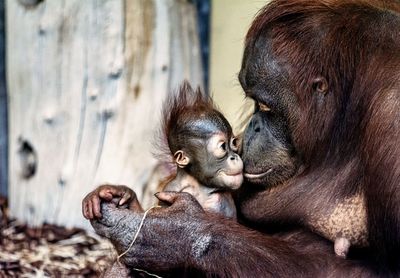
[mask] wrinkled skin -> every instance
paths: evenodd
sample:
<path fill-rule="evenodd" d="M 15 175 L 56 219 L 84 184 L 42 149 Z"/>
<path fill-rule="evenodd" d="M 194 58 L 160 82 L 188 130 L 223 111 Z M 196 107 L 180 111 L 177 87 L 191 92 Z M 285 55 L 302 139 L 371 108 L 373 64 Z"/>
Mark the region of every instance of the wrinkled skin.
<path fill-rule="evenodd" d="M 112 266 L 107 269 L 101 276 L 101 278 L 113 278 L 117 277 L 121 278 L 130 277 L 131 275 L 130 270 L 123 264 L 119 262 L 114 262 Z"/>
<path fill-rule="evenodd" d="M 121 258 L 121 262 L 125 263 L 130 266 L 134 266 L 158 272 L 178 268 L 182 268 L 189 263 L 194 261 L 196 256 L 206 250 L 208 244 L 202 245 L 198 236 L 200 234 L 208 234 L 201 223 L 204 215 L 204 211 L 194 198 L 188 193 L 161 192 L 156 195 L 159 200 L 165 204 L 174 204 L 170 206 L 162 208 L 154 208 L 148 213 L 143 226 L 134 245 L 127 254 Z M 115 246 L 119 255 L 127 250 L 133 239 L 137 229 L 145 213 L 141 211 L 133 211 L 128 208 L 122 208 L 112 202 L 103 202 L 101 208 L 102 217 L 90 222 L 97 233 L 110 239 Z M 190 244 L 186 245 L 179 244 L 183 237 Z M 169 235 L 167 241 L 162 235 Z M 132 202 L 138 201 L 134 198 Z M 162 217 L 167 214 L 169 217 Z"/>

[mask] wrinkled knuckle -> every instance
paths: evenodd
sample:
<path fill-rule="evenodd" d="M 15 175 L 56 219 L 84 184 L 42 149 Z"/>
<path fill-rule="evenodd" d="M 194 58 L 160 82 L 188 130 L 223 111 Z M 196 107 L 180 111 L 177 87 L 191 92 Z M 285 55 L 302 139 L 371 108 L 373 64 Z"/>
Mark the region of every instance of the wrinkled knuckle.
<path fill-rule="evenodd" d="M 121 260 L 123 263 L 132 267 L 140 267 L 141 265 L 140 261 L 137 255 L 136 256 L 136 252 L 130 252 L 130 253 L 122 257 Z"/>
<path fill-rule="evenodd" d="M 109 226 L 110 224 L 111 226 L 109 228 L 110 234 L 118 234 L 119 230 L 120 230 L 120 226 L 121 226 L 119 222 L 115 223 L 114 222 L 112 226 L 110 222 Z"/>
<path fill-rule="evenodd" d="M 92 220 L 90 221 L 93 228 L 97 234 L 107 237 L 109 236 L 109 231 L 107 226 L 106 226 L 102 223 L 96 220 Z"/>

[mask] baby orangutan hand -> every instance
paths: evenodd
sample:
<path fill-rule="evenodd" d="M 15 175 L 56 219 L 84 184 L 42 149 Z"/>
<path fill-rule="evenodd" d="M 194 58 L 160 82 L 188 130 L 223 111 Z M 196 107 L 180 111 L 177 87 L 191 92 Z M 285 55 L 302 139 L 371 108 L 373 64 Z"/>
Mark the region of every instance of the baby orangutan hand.
<path fill-rule="evenodd" d="M 136 193 L 127 186 L 119 185 L 101 185 L 96 189 L 88 194 L 82 201 L 82 210 L 83 216 L 87 219 L 91 220 L 97 218 L 102 218 L 102 215 L 100 207 L 101 200 L 109 202 L 114 202 L 117 206 L 122 206 L 127 203 L 129 210 L 143 211 L 136 197 Z"/>

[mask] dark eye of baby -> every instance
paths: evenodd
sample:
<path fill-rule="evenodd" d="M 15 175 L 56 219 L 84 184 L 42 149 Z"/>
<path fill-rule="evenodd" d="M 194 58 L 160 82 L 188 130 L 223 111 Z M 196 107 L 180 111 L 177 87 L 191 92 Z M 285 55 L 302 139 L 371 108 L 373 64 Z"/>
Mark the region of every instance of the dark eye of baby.
<path fill-rule="evenodd" d="M 222 151 L 223 149 L 225 152 L 226 148 L 226 143 L 225 143 L 221 144 Z"/>

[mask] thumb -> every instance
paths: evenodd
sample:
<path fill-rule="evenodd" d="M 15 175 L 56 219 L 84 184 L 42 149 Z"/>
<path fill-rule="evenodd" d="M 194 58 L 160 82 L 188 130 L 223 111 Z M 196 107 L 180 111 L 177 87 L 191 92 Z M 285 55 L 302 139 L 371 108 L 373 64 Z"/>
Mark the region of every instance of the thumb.
<path fill-rule="evenodd" d="M 160 192 L 155 194 L 155 198 L 156 196 L 160 201 L 165 203 L 169 205 L 173 205 L 175 208 L 182 207 L 192 210 L 192 209 L 197 210 L 199 209 L 202 210 L 201 206 L 195 198 L 190 194 L 186 192 L 176 192 L 166 191 L 164 192 Z"/>
<path fill-rule="evenodd" d="M 163 192 L 159 192 L 155 194 L 155 197 L 159 199 L 160 201 L 170 205 L 176 202 L 179 197 L 179 193 L 177 192 L 165 191 Z"/>

